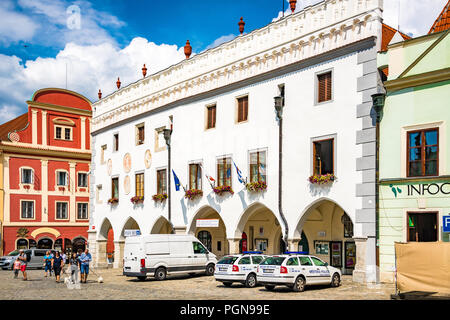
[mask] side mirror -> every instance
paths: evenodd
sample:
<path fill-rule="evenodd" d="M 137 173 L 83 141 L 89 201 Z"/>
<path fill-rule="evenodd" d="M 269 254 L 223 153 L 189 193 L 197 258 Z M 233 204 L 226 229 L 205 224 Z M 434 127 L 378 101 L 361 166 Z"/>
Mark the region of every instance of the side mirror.
<path fill-rule="evenodd" d="M 329 265 L 326 261 L 325 264 L 325 266 L 328 266 Z"/>

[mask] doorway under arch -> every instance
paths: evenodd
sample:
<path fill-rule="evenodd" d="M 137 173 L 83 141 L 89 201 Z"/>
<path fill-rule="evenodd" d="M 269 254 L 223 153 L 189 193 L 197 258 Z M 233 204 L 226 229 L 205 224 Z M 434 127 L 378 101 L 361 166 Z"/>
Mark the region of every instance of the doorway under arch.
<path fill-rule="evenodd" d="M 49 238 L 41 238 L 37 243 L 37 249 L 53 249 L 53 240 Z"/>
<path fill-rule="evenodd" d="M 150 234 L 172 234 L 173 232 L 173 227 L 165 217 L 162 216 L 157 219 L 157 220 L 154 224 L 150 232 Z"/>
<path fill-rule="evenodd" d="M 111 265 L 114 261 L 114 232 L 111 223 L 106 217 L 101 226 L 98 236 L 98 250 L 99 254 L 98 261 L 99 265 Z"/>

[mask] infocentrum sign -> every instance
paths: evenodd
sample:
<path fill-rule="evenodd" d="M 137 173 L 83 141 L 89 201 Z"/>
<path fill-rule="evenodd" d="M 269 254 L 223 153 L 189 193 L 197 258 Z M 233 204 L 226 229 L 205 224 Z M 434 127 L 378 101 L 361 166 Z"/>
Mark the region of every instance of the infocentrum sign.
<path fill-rule="evenodd" d="M 432 195 L 430 196 L 437 195 L 450 195 L 450 181 L 445 183 L 415 184 L 409 184 L 404 186 L 400 186 L 391 184 L 389 186 L 396 197 L 401 194 L 405 191 L 407 196 L 421 196 Z M 403 189 L 406 186 L 406 190 Z"/>

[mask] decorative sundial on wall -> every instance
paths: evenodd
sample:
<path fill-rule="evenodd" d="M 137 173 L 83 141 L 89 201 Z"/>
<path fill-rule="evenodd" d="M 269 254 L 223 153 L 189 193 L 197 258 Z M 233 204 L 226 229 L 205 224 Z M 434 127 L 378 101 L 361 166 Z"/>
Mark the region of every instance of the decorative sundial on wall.
<path fill-rule="evenodd" d="M 128 174 L 124 179 L 124 191 L 127 196 L 130 192 L 130 178 Z"/>
<path fill-rule="evenodd" d="M 110 177 L 112 173 L 112 160 L 110 159 L 108 159 L 107 164 L 107 172 Z"/>
<path fill-rule="evenodd" d="M 146 150 L 144 158 L 144 163 L 146 168 L 149 169 L 151 166 L 152 156 L 150 150 Z"/>
<path fill-rule="evenodd" d="M 10 141 L 14 142 L 18 142 L 20 141 L 20 137 L 18 133 L 14 132 L 11 132 L 9 135 L 9 137 Z"/>
<path fill-rule="evenodd" d="M 131 156 L 129 153 L 126 153 L 123 159 L 123 166 L 125 173 L 129 173 L 131 169 L 131 165 L 132 161 Z"/>

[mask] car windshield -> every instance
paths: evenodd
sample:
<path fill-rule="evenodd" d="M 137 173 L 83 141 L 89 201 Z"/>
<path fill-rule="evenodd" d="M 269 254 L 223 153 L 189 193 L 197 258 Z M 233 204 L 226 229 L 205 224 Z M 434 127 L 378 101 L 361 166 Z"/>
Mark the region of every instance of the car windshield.
<path fill-rule="evenodd" d="M 285 257 L 267 257 L 264 261 L 259 264 L 261 265 L 281 265 L 285 259 Z"/>
<path fill-rule="evenodd" d="M 15 250 L 11 252 L 7 255 L 10 256 L 14 256 L 19 255 L 19 251 L 17 250 Z"/>
<path fill-rule="evenodd" d="M 217 264 L 234 264 L 234 263 L 238 258 L 239 257 L 230 256 L 226 256 L 222 258 Z"/>

